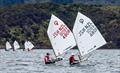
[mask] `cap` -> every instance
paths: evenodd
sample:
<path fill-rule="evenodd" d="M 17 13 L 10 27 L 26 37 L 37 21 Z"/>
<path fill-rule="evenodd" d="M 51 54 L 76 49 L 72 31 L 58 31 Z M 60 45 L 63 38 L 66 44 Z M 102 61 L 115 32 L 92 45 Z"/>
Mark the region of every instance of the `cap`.
<path fill-rule="evenodd" d="M 48 53 L 46 53 L 46 55 L 51 55 Z"/>

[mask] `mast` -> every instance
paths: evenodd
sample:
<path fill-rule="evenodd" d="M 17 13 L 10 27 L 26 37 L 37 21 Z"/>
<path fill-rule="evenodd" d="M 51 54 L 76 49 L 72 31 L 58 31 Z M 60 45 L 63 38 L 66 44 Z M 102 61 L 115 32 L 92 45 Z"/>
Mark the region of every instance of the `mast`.
<path fill-rule="evenodd" d="M 79 49 L 77 49 L 79 54 L 78 57 L 81 62 L 81 54 Z M 75 41 L 77 42 L 75 38 L 75 35 L 73 33 Z M 77 43 L 76 43 L 77 45 L 79 44 Z"/>
<path fill-rule="evenodd" d="M 54 48 L 53 50 L 54 54 L 57 60 L 57 57 L 55 53 Z"/>

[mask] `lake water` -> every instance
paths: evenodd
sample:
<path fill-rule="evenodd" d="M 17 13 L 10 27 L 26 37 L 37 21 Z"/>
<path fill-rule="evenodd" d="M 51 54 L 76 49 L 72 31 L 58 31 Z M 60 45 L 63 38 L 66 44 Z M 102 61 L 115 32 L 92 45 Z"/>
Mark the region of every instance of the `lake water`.
<path fill-rule="evenodd" d="M 70 66 L 68 62 L 68 58 L 73 50 L 69 51 L 64 56 L 64 60 L 56 63 L 57 64 L 49 65 L 45 65 L 43 61 L 43 59 L 44 55 L 48 52 L 52 54 L 50 55 L 52 55 L 54 59 L 54 54 L 52 50 L 45 50 L 41 49 L 43 50 L 34 50 L 30 52 L 26 51 L 18 50 L 14 52 L 11 50 L 12 51 L 8 51 L 0 50 L 0 73 L 120 73 L 120 50 L 98 50 L 94 51 L 87 61 L 82 62 L 81 65 L 77 66 Z M 73 52 L 75 53 L 78 51 L 76 50 Z"/>

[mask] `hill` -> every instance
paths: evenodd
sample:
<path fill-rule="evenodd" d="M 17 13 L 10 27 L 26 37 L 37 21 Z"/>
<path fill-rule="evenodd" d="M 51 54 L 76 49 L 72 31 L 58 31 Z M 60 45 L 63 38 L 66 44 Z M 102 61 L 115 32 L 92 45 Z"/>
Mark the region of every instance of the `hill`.
<path fill-rule="evenodd" d="M 120 7 L 118 6 L 111 6 L 93 5 L 74 4 L 58 4 L 48 3 L 44 3 L 42 4 L 33 4 L 15 5 L 10 7 L 2 8 L 0 10 L 0 48 L 3 48 L 7 39 L 9 42 L 10 40 L 12 44 L 14 40 L 18 40 L 23 46 L 24 41 L 27 39 L 31 41 L 35 44 L 37 48 L 51 48 L 51 46 L 46 32 L 47 30 L 47 29 L 51 15 L 52 14 L 54 14 L 66 23 L 71 30 L 72 30 L 77 13 L 79 11 L 87 16 L 91 18 L 103 35 L 107 41 L 108 43 L 107 45 L 102 48 L 120 48 L 120 11 Z"/>

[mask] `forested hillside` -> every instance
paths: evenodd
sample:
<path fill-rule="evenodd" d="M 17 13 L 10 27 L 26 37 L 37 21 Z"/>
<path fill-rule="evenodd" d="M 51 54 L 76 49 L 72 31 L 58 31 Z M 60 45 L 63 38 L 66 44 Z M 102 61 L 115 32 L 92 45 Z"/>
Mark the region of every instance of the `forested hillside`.
<path fill-rule="evenodd" d="M 78 11 L 79 11 L 87 16 L 91 18 L 103 35 L 107 41 L 109 43 L 105 46 L 101 48 L 120 48 L 120 7 L 118 6 L 110 6 L 92 5 L 74 4 L 56 4 L 48 3 L 44 3 L 42 4 L 30 4 L 18 5 L 14 5 L 10 7 L 2 8 L 0 10 L 0 48 L 3 48 L 5 44 L 6 41 L 10 41 L 12 43 L 15 41 L 13 40 L 18 40 L 21 44 L 23 47 L 23 44 L 26 39 L 32 41 L 37 48 L 51 48 L 51 47 L 47 34 L 47 29 L 51 15 L 52 14 L 54 14 L 66 23 L 71 30 L 72 30 L 76 17 Z"/>

